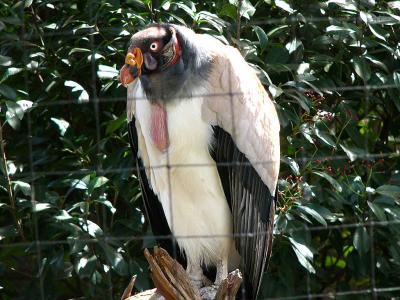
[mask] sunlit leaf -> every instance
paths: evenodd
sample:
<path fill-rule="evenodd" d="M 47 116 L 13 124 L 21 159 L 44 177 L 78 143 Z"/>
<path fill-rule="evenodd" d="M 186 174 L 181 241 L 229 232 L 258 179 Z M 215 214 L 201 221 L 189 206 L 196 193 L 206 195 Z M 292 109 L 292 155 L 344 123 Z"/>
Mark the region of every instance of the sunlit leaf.
<path fill-rule="evenodd" d="M 40 212 L 51 208 L 51 205 L 48 203 L 34 203 L 32 207 L 32 211 L 38 213 L 36 212 Z"/>
<path fill-rule="evenodd" d="M 52 122 L 54 122 L 57 127 L 59 131 L 61 136 L 64 136 L 70 124 L 66 121 L 62 119 L 52 118 L 50 118 Z"/>
<path fill-rule="evenodd" d="M 303 267 L 311 273 L 315 273 L 315 270 L 311 263 L 313 259 L 313 254 L 309 248 L 307 246 L 296 241 L 293 238 L 289 237 L 289 240 L 296 255 L 298 259 L 298 260 Z"/>
<path fill-rule="evenodd" d="M 91 193 L 96 189 L 102 186 L 108 182 L 109 180 L 109 179 L 103 176 L 98 176 L 100 177 L 96 177 L 92 179 L 91 179 L 88 185 L 88 192 Z"/>
<path fill-rule="evenodd" d="M 314 171 L 313 173 L 321 177 L 326 179 L 338 192 L 342 192 L 342 187 L 338 182 L 338 181 L 334 179 L 334 178 L 327 174 L 328 173 L 318 171 Z"/>
<path fill-rule="evenodd" d="M 295 160 L 293 158 L 289 157 L 281 157 L 281 161 L 287 164 L 291 169 L 294 175 L 299 176 L 300 174 L 299 166 Z"/>
<path fill-rule="evenodd" d="M 315 129 L 314 127 L 314 132 L 316 136 L 326 144 L 334 148 L 336 148 L 336 144 L 334 140 L 332 138 L 329 133 L 323 131 L 316 127 Z"/>
<path fill-rule="evenodd" d="M 14 187 L 15 192 L 21 191 L 25 196 L 30 196 L 31 194 L 31 187 L 29 183 L 18 180 L 19 181 L 14 181 L 11 183 L 15 186 Z"/>
<path fill-rule="evenodd" d="M 99 65 L 98 69 L 97 74 L 100 79 L 111 79 L 118 76 L 119 73 L 118 70 L 113 67 L 104 65 Z"/>
<path fill-rule="evenodd" d="M 284 0 L 276 0 L 274 1 L 276 6 L 282 9 L 287 12 L 292 13 L 296 10 L 292 9 L 290 5 Z"/>
<path fill-rule="evenodd" d="M 10 66 L 12 64 L 12 60 L 11 57 L 0 55 L 0 66 Z"/>
<path fill-rule="evenodd" d="M 87 92 L 81 85 L 76 82 L 71 80 L 67 80 L 64 84 L 66 86 L 72 88 L 71 90 L 72 92 L 77 94 L 78 95 L 77 98 L 78 102 L 88 102 L 89 100 L 89 95 Z"/>

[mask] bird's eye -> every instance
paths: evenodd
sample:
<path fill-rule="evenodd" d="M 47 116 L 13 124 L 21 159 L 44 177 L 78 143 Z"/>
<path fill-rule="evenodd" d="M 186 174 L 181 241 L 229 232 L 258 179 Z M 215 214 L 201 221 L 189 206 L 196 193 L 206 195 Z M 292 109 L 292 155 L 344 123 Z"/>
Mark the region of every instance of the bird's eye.
<path fill-rule="evenodd" d="M 156 42 L 152 42 L 154 43 L 151 43 L 150 48 L 152 51 L 158 51 L 159 45 L 160 44 Z"/>

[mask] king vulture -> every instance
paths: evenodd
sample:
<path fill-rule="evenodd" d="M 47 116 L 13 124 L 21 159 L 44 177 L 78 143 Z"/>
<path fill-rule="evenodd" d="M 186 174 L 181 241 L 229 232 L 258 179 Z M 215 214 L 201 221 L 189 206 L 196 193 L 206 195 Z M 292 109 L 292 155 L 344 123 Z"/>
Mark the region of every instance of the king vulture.
<path fill-rule="evenodd" d="M 210 36 L 196 33 L 186 27 L 169 24 L 154 24 L 133 35 L 130 40 L 124 65 L 120 72 L 120 81 L 127 89 L 127 115 L 130 143 L 136 159 L 147 218 L 160 244 L 173 254 L 175 248 L 185 258 L 187 274 L 195 285 L 200 288 L 204 283 L 204 268 L 216 268 L 215 285 L 219 285 L 231 269 L 239 267 L 243 274 L 245 299 L 256 299 L 264 270 L 271 253 L 277 182 L 280 162 L 279 122 L 274 105 L 252 68 L 248 65 L 237 49 L 223 44 Z"/>

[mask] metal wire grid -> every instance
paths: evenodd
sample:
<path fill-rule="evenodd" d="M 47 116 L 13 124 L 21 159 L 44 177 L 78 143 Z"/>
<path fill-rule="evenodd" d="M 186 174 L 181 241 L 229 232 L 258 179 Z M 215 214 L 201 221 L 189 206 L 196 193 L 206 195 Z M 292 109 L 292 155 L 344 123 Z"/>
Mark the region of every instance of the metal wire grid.
<path fill-rule="evenodd" d="M 35 191 L 35 179 L 39 176 L 59 176 L 71 174 L 88 174 L 94 171 L 100 175 L 112 174 L 129 171 L 133 171 L 137 168 L 132 167 L 122 168 L 104 169 L 99 159 L 93 169 L 81 170 L 39 171 L 35 170 L 33 161 L 32 124 L 30 113 L 27 113 L 29 142 L 29 171 L 16 174 L 13 178 L 29 177 L 31 181 L 31 202 L 33 207 L 36 202 Z M 91 66 L 92 70 L 92 98 L 90 102 L 77 104 L 65 99 L 60 99 L 56 101 L 44 101 L 34 104 L 35 108 L 54 106 L 73 105 L 93 105 L 95 116 L 96 139 L 97 145 L 97 154 L 101 153 L 100 146 L 101 134 L 100 125 L 99 104 L 103 102 L 125 102 L 127 98 L 105 98 L 97 95 L 96 80 L 96 62 L 94 58 L 96 54 L 93 35 L 95 29 L 91 28 L 89 36 L 92 52 Z M 371 288 L 362 290 L 355 290 L 314 294 L 311 291 L 309 273 L 307 273 L 307 294 L 284 297 L 266 298 L 271 299 L 300 299 L 327 298 L 356 295 L 370 295 L 373 299 L 377 299 L 380 293 L 400 291 L 400 286 L 388 287 L 377 287 L 375 283 L 375 253 L 371 250 Z M 365 223 L 358 223 L 334 225 L 306 227 L 298 228 L 288 232 L 299 231 L 325 231 L 349 228 L 368 227 L 371 238 L 371 245 L 374 245 L 374 227 L 387 227 L 393 225 L 400 225 L 400 219 L 392 221 L 372 221 Z M 35 246 L 38 254 L 37 258 L 38 270 L 41 265 L 41 247 L 62 244 L 69 244 L 72 240 L 41 240 L 36 214 L 32 214 L 35 230 L 35 241 L 8 244 L 0 244 L 0 248 Z M 399 88 L 395 84 L 372 85 L 365 84 L 360 86 L 346 86 L 321 89 L 322 93 L 336 91 L 340 92 L 360 90 L 365 92 L 365 108 L 368 109 L 370 92 L 374 90 Z M 102 239 L 106 243 L 114 240 L 123 241 L 162 239 L 191 238 L 212 238 L 225 236 L 155 236 L 145 235 L 138 237 L 128 236 L 124 237 L 106 236 Z M 398 152 L 392 153 L 379 153 L 362 155 L 358 158 L 365 159 L 391 157 L 400 157 Z M 256 24 L 285 24 L 299 21 L 296 17 L 286 19 L 270 19 Z M 210 167 L 206 164 L 193 164 L 177 165 L 169 164 L 169 158 L 167 165 L 154 166 L 151 168 L 192 167 Z M 329 21 L 329 17 L 317 18 L 310 17 L 301 20 L 305 22 L 324 22 Z M 113 300 L 113 290 L 110 272 L 108 272 L 109 291 L 108 298 Z M 40 275 L 40 285 L 41 299 L 45 299 L 44 284 L 43 279 Z M 45 33 L 45 35 L 72 35 L 72 31 Z M 308 157 L 304 155 L 299 161 L 306 162 L 312 160 L 322 159 L 322 157 Z M 345 160 L 348 156 L 339 155 L 331 157 L 332 160 Z M 87 243 L 98 243 L 99 239 L 78 239 Z M 352 16 L 335 20 L 340 22 L 355 20 Z M 220 94 L 211 95 L 195 95 L 199 98 L 221 96 Z M 388 18 L 380 18 L 375 24 L 385 23 Z M 263 165 L 272 163 L 267 161 L 255 162 Z M 367 135 L 365 145 L 366 153 L 368 153 Z M 245 236 L 241 234 L 233 234 L 229 237 Z M 22 35 L 25 36 L 25 26 L 23 26 Z M 230 96 L 232 101 L 235 94 L 231 92 Z M 246 233 L 247 236 L 254 236 L 254 233 Z M 29 61 L 25 55 L 24 62 Z M 25 84 L 29 81 L 26 77 Z"/>

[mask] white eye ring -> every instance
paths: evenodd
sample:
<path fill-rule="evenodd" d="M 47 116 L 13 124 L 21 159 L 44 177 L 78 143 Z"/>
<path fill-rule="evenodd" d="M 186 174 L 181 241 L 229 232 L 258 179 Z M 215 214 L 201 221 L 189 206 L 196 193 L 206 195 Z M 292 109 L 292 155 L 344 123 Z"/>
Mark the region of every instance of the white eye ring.
<path fill-rule="evenodd" d="M 159 46 L 160 45 L 156 42 L 152 42 L 154 43 L 151 43 L 150 48 L 152 51 L 157 51 Z"/>

